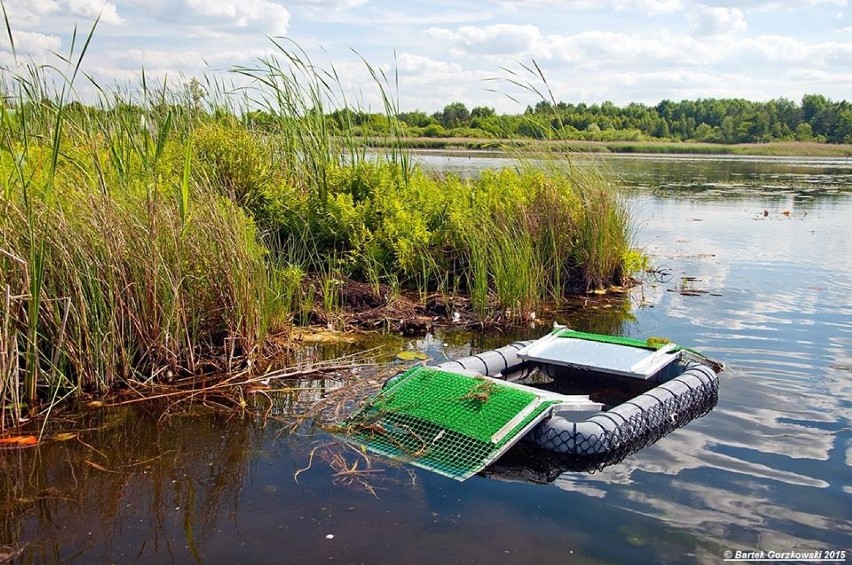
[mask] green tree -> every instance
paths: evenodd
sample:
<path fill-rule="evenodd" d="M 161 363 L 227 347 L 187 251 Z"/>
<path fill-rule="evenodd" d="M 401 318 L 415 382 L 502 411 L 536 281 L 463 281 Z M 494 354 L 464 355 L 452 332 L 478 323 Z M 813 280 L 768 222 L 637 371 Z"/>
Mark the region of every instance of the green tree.
<path fill-rule="evenodd" d="M 852 143 L 852 109 L 843 109 L 838 116 L 837 125 L 834 137 L 836 138 L 838 143 Z"/>
<path fill-rule="evenodd" d="M 737 134 L 736 123 L 734 117 L 730 115 L 726 115 L 722 120 L 720 127 L 720 133 L 722 142 L 727 143 L 737 143 Z"/>
<path fill-rule="evenodd" d="M 796 141 L 812 141 L 814 138 L 812 129 L 809 123 L 804 122 L 799 124 L 796 129 L 795 133 L 795 137 Z"/>
<path fill-rule="evenodd" d="M 440 115 L 440 123 L 446 128 L 455 128 L 468 125 L 468 122 L 470 118 L 470 113 L 465 104 L 461 102 L 454 102 L 445 106 Z"/>
<path fill-rule="evenodd" d="M 803 96 L 802 103 L 802 110 L 803 114 L 802 119 L 809 124 L 817 115 L 828 107 L 828 101 L 824 96 L 820 95 L 807 94 Z"/>
<path fill-rule="evenodd" d="M 470 112 L 470 118 L 487 118 L 492 117 L 496 115 L 496 111 L 492 108 L 483 106 L 479 106 L 473 108 Z"/>
<path fill-rule="evenodd" d="M 436 122 L 434 118 L 418 110 L 410 112 L 404 112 L 399 114 L 399 119 L 410 127 L 425 127 Z"/>
<path fill-rule="evenodd" d="M 718 131 L 713 127 L 705 123 L 701 123 L 696 128 L 694 134 L 694 138 L 696 141 L 709 142 L 718 142 L 719 138 Z"/>

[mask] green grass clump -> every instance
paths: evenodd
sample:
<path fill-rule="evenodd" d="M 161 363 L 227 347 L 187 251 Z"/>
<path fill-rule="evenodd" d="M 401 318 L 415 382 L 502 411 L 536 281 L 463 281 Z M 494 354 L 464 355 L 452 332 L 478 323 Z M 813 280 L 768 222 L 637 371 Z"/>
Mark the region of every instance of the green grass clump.
<path fill-rule="evenodd" d="M 7 313 L 20 333 L 27 335 L 32 289 L 38 287 L 37 331 L 30 338 L 36 354 L 24 367 L 29 372 L 45 371 L 62 381 L 85 390 L 95 390 L 119 379 L 150 378 L 160 371 L 197 372 L 197 360 L 226 343 L 235 355 L 253 351 L 261 342 L 269 320 L 267 268 L 264 261 L 265 249 L 258 243 L 253 223 L 232 202 L 215 196 L 193 199 L 186 222 L 170 198 L 159 197 L 149 202 L 144 195 L 103 196 L 97 193 L 63 193 L 60 203 L 51 206 L 42 201 L 31 202 L 29 212 L 15 202 L 5 202 L 0 228 L 5 253 L 0 285 L 19 300 Z M 30 254 L 34 254 L 36 269 L 31 269 Z"/>
<path fill-rule="evenodd" d="M 347 276 L 427 292 L 467 292 L 483 317 L 496 309 L 516 319 L 524 319 L 546 300 L 559 300 L 570 292 L 620 282 L 629 241 L 626 210 L 605 178 L 579 166 L 485 171 L 478 180 L 431 176 L 416 168 L 406 176 L 397 164 L 363 162 L 356 165 L 331 167 L 327 172 L 328 190 L 325 207 L 319 206 L 315 194 L 286 189 L 269 198 L 262 215 L 281 240 L 288 241 L 288 261 L 301 263 L 309 271 L 324 271 L 333 257 L 333 267 Z"/>
<path fill-rule="evenodd" d="M 558 301 L 568 293 L 619 282 L 622 278 L 624 257 L 629 244 L 629 229 L 625 207 L 607 180 L 592 169 L 569 162 L 548 167 L 528 166 L 520 171 L 507 170 L 485 174 L 473 184 L 469 208 L 455 211 L 452 215 L 454 227 L 460 241 L 461 273 L 478 309 L 483 314 L 489 303 L 495 302 L 514 317 L 523 319 L 544 301 Z"/>

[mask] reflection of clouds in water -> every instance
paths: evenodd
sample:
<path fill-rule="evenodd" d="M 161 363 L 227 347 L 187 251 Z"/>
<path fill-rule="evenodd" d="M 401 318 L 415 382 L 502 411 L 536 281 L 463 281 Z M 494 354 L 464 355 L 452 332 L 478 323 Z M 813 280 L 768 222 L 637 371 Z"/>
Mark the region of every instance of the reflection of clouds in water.
<path fill-rule="evenodd" d="M 717 272 L 713 275 L 704 275 L 699 272 L 695 275 L 699 280 L 694 283 L 695 288 L 722 295 L 714 296 L 707 294 L 699 296 L 690 296 L 666 290 L 668 301 L 665 305 L 667 316 L 688 319 L 692 325 L 704 331 L 711 328 L 742 332 L 739 336 L 725 336 L 729 338 L 742 338 L 776 340 L 790 340 L 789 326 L 811 326 L 820 323 L 816 319 L 825 314 L 835 314 L 838 306 L 835 298 L 819 292 L 806 292 L 801 288 L 790 290 L 736 288 L 736 282 L 725 278 L 722 273 Z M 807 330 L 803 329 L 801 337 L 807 342 Z M 661 295 L 657 301 L 664 300 Z"/>
<path fill-rule="evenodd" d="M 852 271 L 849 245 L 850 227 L 847 223 L 852 201 L 849 197 L 825 207 L 812 207 L 806 217 L 788 217 L 774 213 L 767 219 L 762 218 L 763 206 L 758 202 L 741 203 L 705 202 L 691 205 L 668 201 L 645 201 L 645 197 L 638 197 L 640 204 L 635 208 L 646 210 L 639 233 L 639 244 L 654 258 L 687 259 L 693 256 L 708 265 L 729 264 L 733 266 L 740 262 L 772 263 L 775 267 L 785 265 L 792 267 L 807 265 L 821 267 L 828 261 L 832 270 Z M 782 287 L 784 279 L 776 281 Z"/>
<path fill-rule="evenodd" d="M 676 431 L 653 446 L 644 449 L 620 464 L 607 468 L 598 474 L 588 475 L 563 474 L 554 483 L 565 490 L 582 492 L 591 488 L 595 483 L 624 485 L 642 482 L 632 477 L 635 472 L 674 476 L 691 469 L 713 468 L 751 477 L 764 478 L 789 484 L 817 488 L 825 488 L 829 486 L 827 482 L 800 474 L 781 470 L 760 463 L 752 462 L 713 451 L 720 444 L 708 436 L 707 430 L 697 428 L 694 421 L 691 428 L 686 428 Z"/>
<path fill-rule="evenodd" d="M 718 409 L 717 417 L 725 421 L 725 425 L 716 425 L 717 438 L 721 437 L 725 446 L 751 450 L 760 454 L 768 453 L 782 455 L 795 459 L 807 459 L 825 461 L 829 459 L 829 451 L 833 448 L 834 436 L 829 433 L 807 426 L 778 421 L 782 414 L 776 411 L 764 409 L 756 409 L 751 413 L 743 413 L 738 410 L 728 410 Z"/>
<path fill-rule="evenodd" d="M 813 367 L 803 366 L 800 373 L 788 367 L 782 372 L 775 367 L 784 356 L 778 354 L 776 359 L 762 365 L 758 364 L 749 368 L 738 365 L 735 370 L 722 374 L 723 380 L 720 403 L 714 411 L 715 424 L 712 430 L 715 441 L 724 446 L 738 448 L 760 459 L 765 454 L 783 455 L 792 459 L 806 459 L 816 461 L 828 461 L 837 439 L 833 432 L 848 412 L 849 381 L 831 377 L 826 374 L 813 374 Z"/>
<path fill-rule="evenodd" d="M 817 514 L 797 511 L 774 503 L 768 498 L 772 494 L 765 491 L 760 483 L 745 481 L 737 486 L 739 490 L 735 492 L 682 481 L 672 481 L 671 486 L 672 491 L 668 497 L 653 497 L 637 489 L 629 491 L 626 496 L 636 505 L 638 513 L 657 518 L 676 527 L 687 527 L 698 535 L 711 540 L 734 540 L 738 543 L 749 546 L 741 549 L 755 549 L 760 548 L 782 551 L 797 548 L 814 548 L 813 541 L 790 532 L 803 525 L 819 530 L 837 533 L 842 532 L 852 533 L 852 527 L 848 521 L 830 519 Z M 702 562 L 719 563 L 719 555 L 702 555 Z M 755 493 L 749 497 L 741 495 L 740 491 Z"/>
<path fill-rule="evenodd" d="M 729 366 L 723 374 L 719 405 L 711 413 L 618 464 L 594 475 L 564 474 L 555 481 L 558 487 L 596 497 L 628 498 L 625 508 L 691 529 L 711 540 L 739 540 L 751 536 L 752 545 L 781 550 L 796 545 L 809 547 L 808 535 L 830 539 L 839 532 L 852 532 L 852 523 L 835 518 L 846 515 L 837 507 L 815 515 L 812 504 L 777 502 L 804 487 L 830 507 L 835 493 L 852 493 L 846 472 L 852 464 L 852 446 L 842 445 L 841 429 L 848 426 L 852 393 L 852 326 L 848 321 L 852 315 L 852 269 L 845 253 L 852 238 L 848 214 L 852 200 L 845 196 L 841 205 L 809 205 L 809 216 L 791 219 L 778 214 L 763 221 L 752 208 L 760 203 L 655 203 L 642 198 L 651 214 L 640 235 L 653 266 L 667 265 L 674 273 L 670 281 L 645 284 L 632 295 L 640 313 L 636 331 L 641 334 L 657 331 L 715 355 Z M 690 287 L 723 295 L 685 296 L 675 291 Z M 705 479 L 686 482 L 698 472 Z M 837 245 L 815 245 L 822 241 L 837 241 Z M 706 559 L 718 563 L 719 554 Z"/>
<path fill-rule="evenodd" d="M 837 423 L 838 417 L 848 412 L 849 380 L 833 371 L 822 371 L 823 362 L 850 348 L 837 345 L 838 338 L 826 333 L 849 332 L 848 318 L 852 313 L 852 303 L 848 298 L 849 281 L 833 259 L 836 249 L 814 249 L 812 231 L 852 235 L 845 217 L 848 198 L 840 205 L 812 205 L 809 223 L 781 216 L 772 220 L 743 223 L 743 217 L 753 212 L 720 202 L 681 206 L 670 204 L 654 208 L 656 216 L 646 229 L 654 242 L 648 250 L 670 259 L 676 272 L 671 283 L 641 289 L 644 303 L 660 306 L 673 326 L 688 324 L 681 334 L 692 334 L 706 352 L 716 353 L 736 371 L 723 374 L 722 404 L 717 410 L 727 410 L 726 416 L 742 429 L 735 432 L 743 441 L 730 443 L 799 458 L 827 460 L 832 438 L 826 439 L 806 423 L 794 424 L 781 421 L 792 419 Z M 667 290 L 678 288 L 680 274 L 698 277 L 695 287 L 722 293 L 723 297 L 681 295 Z M 804 263 L 827 267 L 814 269 Z M 688 221 L 699 216 L 704 222 Z M 749 251 L 744 254 L 738 252 L 745 246 Z M 735 402 L 733 410 L 725 404 Z"/>
<path fill-rule="evenodd" d="M 679 529 L 687 529 L 697 536 L 715 544 L 736 540 L 757 547 L 789 548 L 793 545 L 805 547 L 814 542 L 801 531 L 804 523 L 808 531 L 819 531 L 830 537 L 842 531 L 852 532 L 850 522 L 800 510 L 774 502 L 780 490 L 771 483 L 776 481 L 799 487 L 824 489 L 830 486 L 824 481 L 714 452 L 716 445 L 704 429 L 684 429 L 678 431 L 620 464 L 593 475 L 563 474 L 554 482 L 559 488 L 597 498 L 607 498 L 629 511 L 657 519 Z M 695 481 L 677 478 L 695 473 L 705 473 L 708 468 L 728 472 L 734 475 L 713 474 L 727 486 L 710 485 L 707 480 Z M 708 557 L 718 562 L 718 555 L 702 557 L 701 561 Z M 844 485 L 843 492 L 850 492 L 850 488 Z M 660 482 L 660 476 L 670 477 Z"/>
<path fill-rule="evenodd" d="M 852 440 L 848 440 L 845 455 L 845 463 L 847 467 L 852 467 Z M 852 494 L 852 486 L 848 485 L 843 485 L 843 491 L 847 493 Z"/>
<path fill-rule="evenodd" d="M 578 473 L 566 473 L 557 478 L 554 484 L 563 490 L 580 494 L 593 498 L 604 499 L 610 490 L 609 485 L 614 484 L 627 484 L 631 482 L 629 478 L 629 473 L 620 473 L 625 476 L 620 477 L 618 472 L 611 473 L 607 469 L 596 475 L 589 475 Z M 597 484 L 602 484 L 603 488 L 598 487 Z M 609 469 L 617 470 L 617 467 Z"/>

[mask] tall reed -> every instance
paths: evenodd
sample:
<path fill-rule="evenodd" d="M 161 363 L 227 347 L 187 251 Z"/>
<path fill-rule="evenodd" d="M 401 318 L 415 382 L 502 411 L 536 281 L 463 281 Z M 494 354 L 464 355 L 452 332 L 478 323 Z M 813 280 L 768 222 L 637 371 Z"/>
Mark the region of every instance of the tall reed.
<path fill-rule="evenodd" d="M 506 83 L 528 94 L 533 94 L 551 110 L 551 128 L 546 135 L 555 142 L 545 153 L 532 150 L 514 151 L 527 168 L 543 170 L 552 178 L 564 178 L 569 184 L 579 207 L 574 209 L 572 231 L 574 239 L 570 245 L 558 245 L 554 240 L 552 249 L 571 250 L 567 255 L 560 253 L 556 264 L 570 265 L 570 276 L 575 284 L 580 279 L 585 290 L 617 282 L 630 273 L 624 273 L 624 265 L 632 244 L 633 228 L 626 205 L 615 184 L 611 181 L 612 175 L 600 162 L 589 159 L 582 161 L 573 156 L 570 140 L 564 137 L 565 130 L 556 97 L 541 67 L 533 60 L 529 64 L 519 63 L 516 68 L 504 68 Z M 554 147 L 562 149 L 561 153 L 553 153 Z"/>
<path fill-rule="evenodd" d="M 221 357 L 220 369 L 235 368 L 254 359 L 271 324 L 281 319 L 277 268 L 266 261 L 267 252 L 253 222 L 239 203 L 193 172 L 191 111 L 171 101 L 165 87 L 152 94 L 143 80 L 143 106 L 114 100 L 106 90 L 97 108 L 67 101 L 74 97 L 74 83 L 94 27 L 75 57 L 66 57 L 69 70 L 63 74 L 51 66 L 22 65 L 7 85 L 8 93 L 0 103 L 0 173 L 4 179 L 0 215 L 0 426 L 15 425 L 25 416 L 45 415 L 61 398 L 86 392 L 100 392 L 123 381 L 177 378 L 209 369 L 208 360 Z"/>
<path fill-rule="evenodd" d="M 350 127 L 339 141 L 332 134 L 332 125 L 326 109 L 329 105 L 341 103 L 345 107 L 345 94 L 339 86 L 336 70 L 324 71 L 315 66 L 306 52 L 297 45 L 286 40 L 271 39 L 277 50 L 274 55 L 260 59 L 255 66 L 236 67 L 235 72 L 251 79 L 251 85 L 246 91 L 249 100 L 272 117 L 271 126 L 272 139 L 277 150 L 275 157 L 276 163 L 287 176 L 287 182 L 301 189 L 315 194 L 320 205 L 324 206 L 328 193 L 328 172 L 331 166 L 343 164 L 348 159 L 353 163 L 363 159 L 364 150 L 356 141 Z"/>
<path fill-rule="evenodd" d="M 484 313 L 490 304 L 517 318 L 526 318 L 544 301 L 559 301 L 569 293 L 620 281 L 623 255 L 627 245 L 624 209 L 615 192 L 610 189 L 605 176 L 596 176 L 592 170 L 551 161 L 525 161 L 517 171 L 511 170 L 483 174 L 481 178 L 470 182 L 470 196 L 467 211 L 457 210 L 452 216 L 452 221 L 458 269 L 479 312 Z"/>
<path fill-rule="evenodd" d="M 632 239 L 632 227 L 625 202 L 603 173 L 601 167 L 573 167 L 572 172 L 584 212 L 578 218 L 576 238 L 572 253 L 573 262 L 582 273 L 583 281 L 586 289 L 604 287 L 630 274 L 624 272 L 624 264 L 629 251 Z"/>

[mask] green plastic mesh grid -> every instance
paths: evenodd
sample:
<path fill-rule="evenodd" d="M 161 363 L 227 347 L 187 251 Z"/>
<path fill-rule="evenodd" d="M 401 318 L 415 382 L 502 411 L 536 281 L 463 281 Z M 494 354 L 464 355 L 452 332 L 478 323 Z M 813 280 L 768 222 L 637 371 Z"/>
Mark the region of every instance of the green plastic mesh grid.
<path fill-rule="evenodd" d="M 547 414 L 554 401 L 541 399 L 533 392 L 524 391 L 489 380 L 441 370 L 431 367 L 416 367 L 406 372 L 345 422 L 350 437 L 374 452 L 404 461 L 458 480 L 463 480 L 482 470 L 510 447 Z"/>
<path fill-rule="evenodd" d="M 651 350 L 659 349 L 667 343 L 665 340 L 649 343 L 649 341 L 633 338 L 617 336 L 589 333 L 566 329 L 562 329 L 557 332 L 558 337 L 577 339 L 620 345 Z"/>

